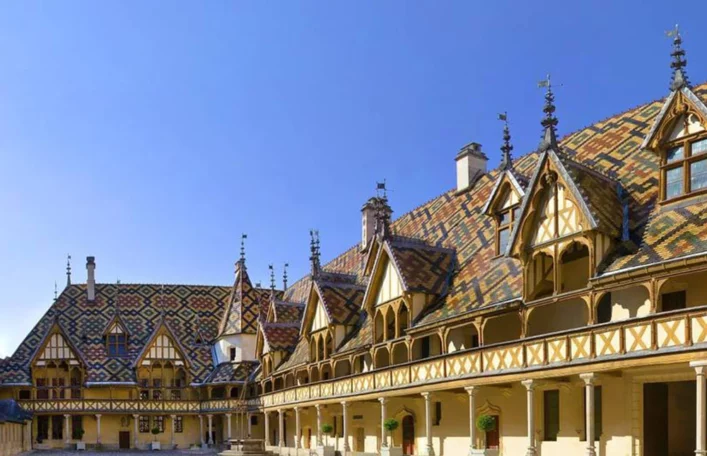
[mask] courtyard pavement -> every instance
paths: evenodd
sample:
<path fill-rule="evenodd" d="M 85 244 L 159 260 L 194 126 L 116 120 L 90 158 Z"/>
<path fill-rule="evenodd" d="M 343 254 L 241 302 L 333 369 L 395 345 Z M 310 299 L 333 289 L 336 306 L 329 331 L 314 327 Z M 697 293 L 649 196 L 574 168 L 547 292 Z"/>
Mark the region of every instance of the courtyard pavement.
<path fill-rule="evenodd" d="M 146 454 L 152 453 L 156 456 L 184 456 L 189 455 L 212 456 L 216 455 L 219 451 L 215 449 L 202 450 L 204 449 L 192 450 L 185 449 L 181 450 L 162 450 L 158 451 L 142 450 L 115 450 L 95 451 L 89 450 L 85 451 L 65 450 L 60 450 L 35 450 L 31 452 L 22 453 L 18 456 L 32 455 L 39 456 L 43 455 L 60 456 L 146 456 Z"/>

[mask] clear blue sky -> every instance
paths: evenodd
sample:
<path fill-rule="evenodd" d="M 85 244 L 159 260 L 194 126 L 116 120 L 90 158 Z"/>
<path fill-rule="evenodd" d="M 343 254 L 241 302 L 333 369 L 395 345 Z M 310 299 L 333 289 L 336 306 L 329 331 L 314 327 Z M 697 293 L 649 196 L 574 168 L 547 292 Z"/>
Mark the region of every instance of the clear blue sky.
<path fill-rule="evenodd" d="M 693 83 L 707 80 L 707 34 L 704 1 L 685 2 L 671 9 L 663 1 L 511 2 L 432 1 L 270 2 L 56 2 L 4 2 L 0 8 L 0 222 L 0 356 L 8 356 L 51 303 L 55 280 L 63 288 L 65 254 L 74 255 L 74 282 L 85 282 L 85 256 L 96 255 L 98 282 L 230 284 L 241 232 L 248 232 L 248 266 L 254 280 L 268 281 L 267 263 L 290 262 L 292 280 L 308 271 L 308 229 L 320 229 L 324 262 L 360 240 L 360 205 L 373 194 L 376 180 L 387 179 L 396 217 L 454 186 L 454 155 L 469 141 L 480 142 L 496 167 L 502 130 L 495 113 L 508 110 L 516 155 L 531 150 L 539 141 L 542 94 L 535 85 L 548 71 L 562 87 L 556 90 L 561 135 L 668 93 L 670 43 L 663 32 L 680 22 Z"/>

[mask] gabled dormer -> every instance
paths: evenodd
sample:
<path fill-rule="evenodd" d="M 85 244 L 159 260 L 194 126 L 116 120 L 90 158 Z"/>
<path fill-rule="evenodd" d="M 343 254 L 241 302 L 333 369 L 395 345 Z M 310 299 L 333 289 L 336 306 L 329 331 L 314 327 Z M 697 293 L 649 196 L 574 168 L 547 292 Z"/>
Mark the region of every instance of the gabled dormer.
<path fill-rule="evenodd" d="M 134 367 L 145 366 L 149 366 L 155 363 L 168 361 L 175 366 L 189 366 L 189 360 L 186 355 L 186 351 L 179 342 L 179 339 L 164 318 L 161 318 L 155 327 L 147 342 L 134 362 Z"/>
<path fill-rule="evenodd" d="M 120 357 L 127 356 L 128 354 L 129 332 L 120 314 L 116 314 L 108 323 L 103 333 L 103 337 L 106 345 L 106 352 L 109 357 Z"/>
<path fill-rule="evenodd" d="M 382 342 L 404 336 L 405 331 L 425 308 L 445 291 L 450 281 L 454 263 L 454 252 L 448 249 L 429 245 L 419 240 L 394 236 L 390 236 L 379 241 L 376 258 L 371 269 L 370 278 L 362 306 L 374 320 L 374 343 Z"/>
<path fill-rule="evenodd" d="M 45 334 L 44 337 L 38 345 L 30 361 L 33 384 L 36 388 L 36 399 L 81 399 L 82 386 L 85 378 L 85 370 L 87 365 L 81 353 L 73 343 L 61 324 L 57 317 Z"/>
<path fill-rule="evenodd" d="M 57 318 L 47 332 L 45 336 L 38 346 L 32 359 L 32 365 L 37 366 L 45 366 L 49 364 L 64 363 L 68 365 L 77 366 L 83 363 L 80 352 L 67 335 L 63 328 L 59 323 Z"/>
<path fill-rule="evenodd" d="M 660 156 L 660 179 L 659 200 L 666 202 L 678 201 L 692 196 L 707 194 L 707 106 L 691 89 L 685 71 L 686 63 L 681 45 L 682 40 L 676 29 L 674 36 L 673 62 L 672 66 L 674 71 L 670 94 L 664 103 L 651 129 L 642 144 L 642 148 L 650 150 Z"/>

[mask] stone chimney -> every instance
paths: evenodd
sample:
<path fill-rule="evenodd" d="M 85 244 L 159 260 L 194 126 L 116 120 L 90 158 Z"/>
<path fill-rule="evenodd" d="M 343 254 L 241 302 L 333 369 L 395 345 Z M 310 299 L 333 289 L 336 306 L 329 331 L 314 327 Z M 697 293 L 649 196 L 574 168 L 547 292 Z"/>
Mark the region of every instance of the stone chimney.
<path fill-rule="evenodd" d="M 87 278 L 87 300 L 91 302 L 95 300 L 95 264 L 95 257 L 89 255 L 86 260 Z"/>
<path fill-rule="evenodd" d="M 372 238 L 375 232 L 376 206 L 376 198 L 372 197 L 364 204 L 361 210 L 362 214 L 362 233 L 361 250 L 364 251 L 368 248 L 369 242 Z"/>
<path fill-rule="evenodd" d="M 461 192 L 470 189 L 481 176 L 486 173 L 488 158 L 481 150 L 481 145 L 475 142 L 471 142 L 460 150 L 456 157 L 457 187 L 457 192 Z"/>

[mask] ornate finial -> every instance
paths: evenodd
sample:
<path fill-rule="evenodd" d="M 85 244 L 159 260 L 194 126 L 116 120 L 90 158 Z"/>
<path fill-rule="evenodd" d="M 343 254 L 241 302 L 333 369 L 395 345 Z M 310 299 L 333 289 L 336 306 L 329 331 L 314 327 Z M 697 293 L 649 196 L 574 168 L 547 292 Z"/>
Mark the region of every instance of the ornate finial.
<path fill-rule="evenodd" d="M 240 254 L 240 262 L 245 265 L 245 239 L 247 239 L 247 235 L 246 233 L 242 233 L 241 237 Z"/>
<path fill-rule="evenodd" d="M 504 111 L 504 113 L 498 115 L 498 119 L 504 122 L 503 137 L 504 142 L 500 149 L 502 152 L 501 169 L 507 170 L 512 168 L 512 160 L 511 151 L 514 149 L 510 141 L 511 137 L 509 129 L 509 125 L 508 121 L 507 112 Z"/>
<path fill-rule="evenodd" d="M 119 278 L 117 280 L 116 278 L 116 283 L 115 308 L 115 313 L 117 316 L 120 312 L 120 286 L 121 282 Z"/>
<path fill-rule="evenodd" d="M 377 182 L 376 191 L 377 189 L 377 195 L 374 199 L 374 213 L 375 219 L 374 232 L 384 238 L 390 234 L 390 222 L 392 211 L 388 203 L 387 195 L 386 180 L 382 182 Z"/>
<path fill-rule="evenodd" d="M 320 245 L 319 234 L 318 230 L 310 230 L 310 250 L 311 254 L 310 258 L 311 264 L 311 271 L 313 276 L 317 276 L 319 274 L 321 266 L 320 265 Z"/>
<path fill-rule="evenodd" d="M 56 302 L 58 299 L 58 292 L 57 283 L 55 280 L 54 287 L 54 301 Z"/>
<path fill-rule="evenodd" d="M 284 263 L 283 270 L 283 290 L 286 290 L 287 288 L 288 279 L 287 268 L 289 267 L 289 263 Z"/>
<path fill-rule="evenodd" d="M 276 287 L 275 278 L 274 266 L 273 264 L 269 264 L 268 267 L 270 271 L 270 289 L 274 291 Z"/>
<path fill-rule="evenodd" d="M 67 274 L 67 286 L 70 286 L 71 284 L 71 255 L 67 253 L 66 276 Z"/>
<path fill-rule="evenodd" d="M 673 38 L 673 49 L 671 53 L 672 60 L 671 64 L 672 74 L 672 79 L 670 87 L 671 90 L 679 90 L 685 87 L 689 87 L 689 81 L 685 69 L 688 61 L 685 58 L 685 52 L 682 48 L 682 38 L 680 33 L 678 24 L 676 24 L 674 29 L 666 32 L 666 36 Z"/>
<path fill-rule="evenodd" d="M 548 74 L 546 79 L 539 82 L 538 87 L 547 89 L 545 96 L 545 104 L 543 108 L 545 115 L 541 123 L 544 129 L 543 138 L 541 142 L 541 149 L 546 149 L 551 146 L 556 146 L 556 127 L 558 123 L 558 118 L 554 115 L 556 108 L 554 102 L 554 92 L 553 94 L 550 74 Z"/>

